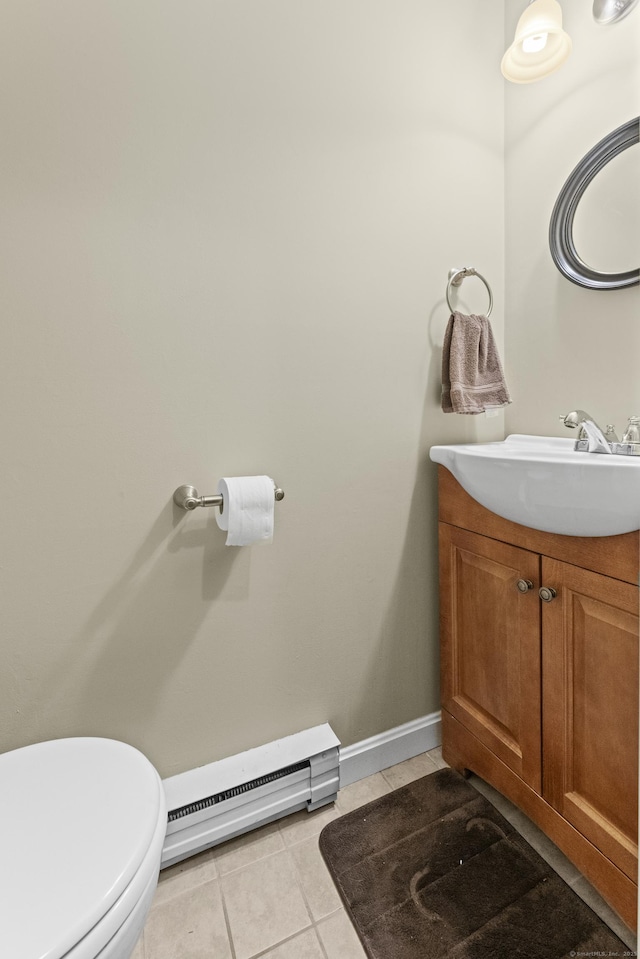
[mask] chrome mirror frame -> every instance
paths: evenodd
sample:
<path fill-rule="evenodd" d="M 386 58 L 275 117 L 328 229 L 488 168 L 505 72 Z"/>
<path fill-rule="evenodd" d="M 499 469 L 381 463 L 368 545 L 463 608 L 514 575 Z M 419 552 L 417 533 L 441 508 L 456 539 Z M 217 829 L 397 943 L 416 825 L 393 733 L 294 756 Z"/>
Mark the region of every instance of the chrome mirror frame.
<path fill-rule="evenodd" d="M 552 258 L 559 271 L 570 281 L 585 288 L 599 290 L 611 290 L 625 288 L 640 284 L 640 269 L 616 273 L 603 273 L 590 268 L 580 258 L 576 250 L 573 238 L 573 223 L 578 204 L 588 186 L 598 173 L 617 155 L 640 141 L 640 116 L 614 130 L 600 141 L 585 155 L 572 172 L 558 195 L 551 217 L 549 232 L 549 241 Z"/>

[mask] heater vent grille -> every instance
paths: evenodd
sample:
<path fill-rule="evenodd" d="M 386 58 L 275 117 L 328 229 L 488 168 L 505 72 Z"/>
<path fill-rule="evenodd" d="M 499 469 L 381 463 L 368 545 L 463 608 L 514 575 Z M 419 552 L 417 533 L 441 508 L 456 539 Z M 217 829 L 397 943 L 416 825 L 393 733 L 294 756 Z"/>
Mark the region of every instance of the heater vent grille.
<path fill-rule="evenodd" d="M 161 864 L 164 868 L 195 854 L 300 810 L 312 811 L 335 800 L 339 786 L 339 741 L 327 723 L 162 780 L 169 814 Z"/>
<path fill-rule="evenodd" d="M 255 789 L 283 778 L 291 774 L 310 767 L 310 761 L 307 759 L 224 791 L 207 797 L 200 800 L 173 810 L 168 813 L 168 819 L 170 823 Z"/>

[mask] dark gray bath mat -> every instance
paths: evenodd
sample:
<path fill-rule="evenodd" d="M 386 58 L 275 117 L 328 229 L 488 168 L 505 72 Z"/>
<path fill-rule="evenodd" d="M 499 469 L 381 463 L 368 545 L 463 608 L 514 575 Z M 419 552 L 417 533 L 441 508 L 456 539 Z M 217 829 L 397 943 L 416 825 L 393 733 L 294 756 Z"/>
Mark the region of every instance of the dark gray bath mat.
<path fill-rule="evenodd" d="M 511 826 L 497 810 L 455 771 L 443 768 L 326 825 L 320 836 L 320 849 L 370 959 L 560 959 L 591 956 L 619 957 L 634 955 Z"/>

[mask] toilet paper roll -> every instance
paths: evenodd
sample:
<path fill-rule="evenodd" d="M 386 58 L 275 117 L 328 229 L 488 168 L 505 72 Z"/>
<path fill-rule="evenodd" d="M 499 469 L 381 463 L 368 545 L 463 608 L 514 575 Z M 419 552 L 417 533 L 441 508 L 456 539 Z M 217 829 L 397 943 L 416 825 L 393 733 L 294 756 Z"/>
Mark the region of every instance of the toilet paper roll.
<path fill-rule="evenodd" d="M 218 482 L 217 491 L 223 495 L 223 504 L 217 516 L 218 527 L 227 532 L 226 546 L 242 546 L 256 544 L 267 544 L 272 542 L 274 522 L 275 484 L 269 476 L 249 476 L 247 477 L 223 477 Z"/>

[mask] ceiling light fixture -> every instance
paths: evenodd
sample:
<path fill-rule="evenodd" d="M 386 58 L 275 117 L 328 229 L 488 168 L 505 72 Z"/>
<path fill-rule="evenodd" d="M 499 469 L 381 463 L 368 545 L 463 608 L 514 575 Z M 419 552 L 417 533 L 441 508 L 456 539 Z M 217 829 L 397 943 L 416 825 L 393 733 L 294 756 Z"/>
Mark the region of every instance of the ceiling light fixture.
<path fill-rule="evenodd" d="M 572 41 L 562 26 L 562 10 L 557 0 L 531 0 L 529 5 L 519 19 L 516 29 L 514 40 L 502 59 L 501 70 L 507 80 L 517 83 L 529 83 L 540 79 L 558 69 L 571 53 Z"/>
<path fill-rule="evenodd" d="M 593 7 L 593 17 L 596 22 L 605 25 L 613 23 L 627 15 L 635 7 L 638 0 L 594 0 Z"/>

